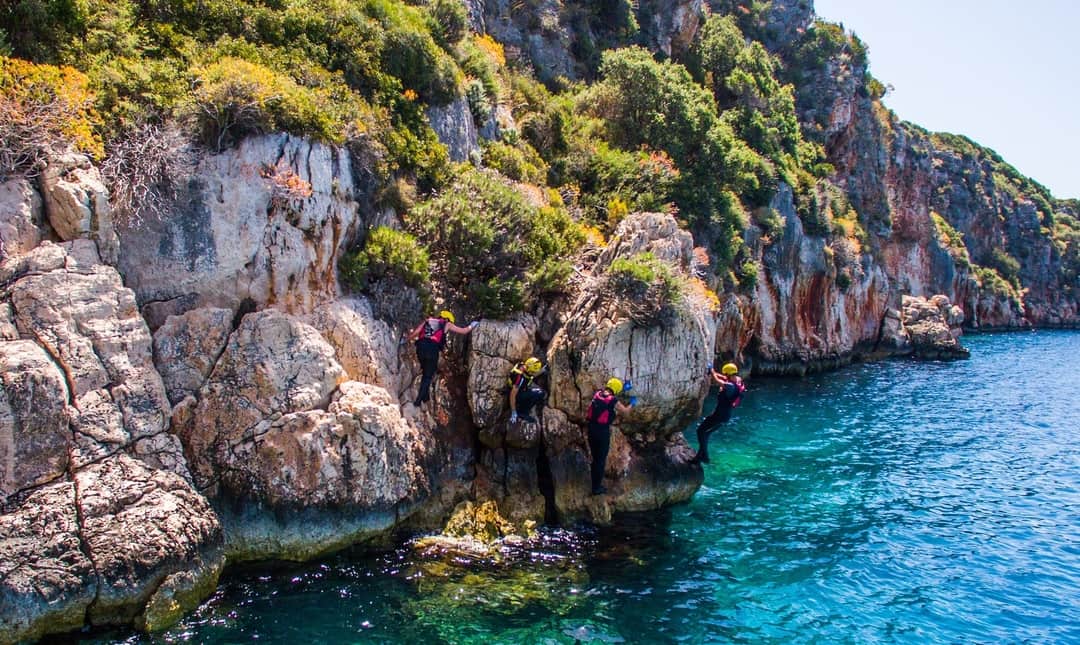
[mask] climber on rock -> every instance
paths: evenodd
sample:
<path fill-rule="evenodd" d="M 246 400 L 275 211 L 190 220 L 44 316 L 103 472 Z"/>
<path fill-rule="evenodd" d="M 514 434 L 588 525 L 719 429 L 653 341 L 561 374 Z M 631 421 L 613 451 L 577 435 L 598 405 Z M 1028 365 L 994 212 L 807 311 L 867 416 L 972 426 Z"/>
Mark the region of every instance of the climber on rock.
<path fill-rule="evenodd" d="M 617 413 L 627 413 L 636 403 L 636 397 L 629 397 L 629 406 L 617 398 L 624 390 L 624 384 L 620 379 L 613 377 L 607 381 L 606 386 L 595 392 L 586 414 L 588 433 L 588 443 L 592 457 L 591 470 L 591 495 L 605 494 L 607 490 L 602 484 L 610 443 L 610 427 Z M 630 383 L 627 381 L 625 389 L 630 390 Z"/>
<path fill-rule="evenodd" d="M 416 326 L 406 337 L 407 341 L 415 341 L 417 357 L 421 367 L 422 375 L 417 397 L 414 402 L 417 407 L 429 400 L 430 387 L 438 368 L 439 355 L 447 340 L 448 331 L 463 335 L 469 334 L 480 323 L 476 320 L 464 327 L 460 327 L 455 324 L 455 316 L 450 312 L 444 309 L 437 316 L 426 319 Z"/>
<path fill-rule="evenodd" d="M 534 357 L 529 357 L 524 361 L 517 364 L 512 368 L 508 381 L 510 386 L 509 401 L 511 412 L 510 419 L 512 423 L 520 420 L 531 423 L 537 421 L 530 413 L 534 407 L 538 405 L 542 406 L 546 396 L 545 391 L 535 383 L 535 379 L 544 372 L 544 368 L 541 361 Z"/>
<path fill-rule="evenodd" d="M 733 363 L 726 363 L 718 373 L 711 364 L 708 369 L 708 373 L 713 383 L 719 386 L 716 409 L 699 424 L 696 431 L 699 444 L 698 453 L 691 459 L 691 463 L 710 463 L 707 448 L 709 438 L 716 428 L 730 419 L 733 409 L 738 406 L 741 401 L 746 388 L 742 380 L 738 375 L 738 367 Z"/>

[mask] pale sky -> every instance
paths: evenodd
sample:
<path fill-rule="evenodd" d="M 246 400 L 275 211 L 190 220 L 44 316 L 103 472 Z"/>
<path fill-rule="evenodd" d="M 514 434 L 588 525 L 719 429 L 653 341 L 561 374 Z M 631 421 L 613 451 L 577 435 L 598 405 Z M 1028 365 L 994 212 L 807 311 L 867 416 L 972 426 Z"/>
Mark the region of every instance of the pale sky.
<path fill-rule="evenodd" d="M 883 100 L 901 118 L 932 130 L 962 134 L 998 152 L 1006 162 L 1046 186 L 1058 198 L 1080 198 L 1080 0 L 906 0 L 902 2 L 875 0 L 815 0 L 816 13 L 825 20 L 842 23 L 868 46 L 871 74 L 896 88 Z"/>

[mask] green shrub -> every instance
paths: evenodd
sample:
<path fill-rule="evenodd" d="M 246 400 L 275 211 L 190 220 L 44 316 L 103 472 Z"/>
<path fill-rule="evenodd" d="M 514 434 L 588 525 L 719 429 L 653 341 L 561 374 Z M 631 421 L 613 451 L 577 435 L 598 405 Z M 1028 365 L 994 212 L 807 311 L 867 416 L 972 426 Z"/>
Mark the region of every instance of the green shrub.
<path fill-rule="evenodd" d="M 485 166 L 489 167 L 514 180 L 535 184 L 544 184 L 547 176 L 547 165 L 532 147 L 528 143 L 521 141 L 514 146 L 505 143 L 492 141 L 483 143 L 483 161 Z"/>
<path fill-rule="evenodd" d="M 666 210 L 666 204 L 672 201 L 680 173 L 671 158 L 661 151 L 651 151 L 646 148 L 631 152 L 615 148 L 602 141 L 589 145 L 585 142 L 574 147 L 564 160 L 559 178 L 561 182 L 575 185 L 581 189 L 580 201 L 586 220 L 597 225 L 612 224 L 609 205 L 614 199 L 626 205 L 627 212 Z"/>
<path fill-rule="evenodd" d="M 764 235 L 771 239 L 779 237 L 783 232 L 786 222 L 785 218 L 775 209 L 766 207 L 761 207 L 753 210 L 752 217 L 755 224 L 760 227 Z"/>
<path fill-rule="evenodd" d="M 1019 286 L 1021 264 L 1006 251 L 1000 248 L 994 248 L 991 253 L 987 266 L 993 269 L 1007 281 L 1015 286 Z"/>
<path fill-rule="evenodd" d="M 220 150 L 249 134 L 282 130 L 340 144 L 348 130 L 343 115 L 337 114 L 332 101 L 321 90 L 303 87 L 290 78 L 261 65 L 236 58 L 225 58 L 196 71 L 198 83 L 191 100 L 190 113 L 198 125 L 202 141 L 213 149 Z"/>
<path fill-rule="evenodd" d="M 682 281 L 673 272 L 670 266 L 656 258 L 651 252 L 640 252 L 628 258 L 617 258 L 613 260 L 607 272 L 607 287 L 612 293 L 620 298 L 620 304 L 633 320 L 647 326 L 666 323 L 673 315 L 673 307 L 682 299 Z"/>
<path fill-rule="evenodd" d="M 753 290 L 757 283 L 759 272 L 759 266 L 756 261 L 749 259 L 740 265 L 737 275 L 739 286 L 743 291 L 748 292 Z"/>
<path fill-rule="evenodd" d="M 994 268 L 981 266 L 972 264 L 973 272 L 981 288 L 990 293 L 998 296 L 1010 298 L 1018 303 L 1020 299 L 1015 287 L 1008 281 L 1001 276 Z"/>
<path fill-rule="evenodd" d="M 99 159 L 103 154 L 103 144 L 96 131 L 98 117 L 92 107 L 93 98 L 87 77 L 71 67 L 33 64 L 22 60 L 0 57 L 0 179 L 12 174 L 36 172 L 49 152 L 61 152 L 70 145 Z"/>
<path fill-rule="evenodd" d="M 750 149 L 718 115 L 713 97 L 706 89 L 695 83 L 685 67 L 670 62 L 658 63 L 647 50 L 636 47 L 604 52 L 601 70 L 604 79 L 581 94 L 578 103 L 581 109 L 603 119 L 610 142 L 619 148 L 633 150 L 645 146 L 668 154 L 680 172 L 680 179 L 674 193 L 679 210 L 690 222 L 707 223 L 719 209 L 718 198 L 726 190 L 731 190 L 756 204 L 767 202 L 775 187 L 775 173 L 771 165 Z"/>
<path fill-rule="evenodd" d="M 366 291 L 372 284 L 388 277 L 396 277 L 406 285 L 424 291 L 430 281 L 429 255 L 426 248 L 413 236 L 405 232 L 381 226 L 369 232 L 363 247 L 343 255 L 338 266 L 342 281 L 355 291 Z"/>
<path fill-rule="evenodd" d="M 970 258 L 969 253 L 963 238 L 963 234 L 956 230 L 946 219 L 936 212 L 931 212 L 931 218 L 936 230 L 938 238 L 944 245 L 956 264 L 960 266 L 970 266 Z"/>
<path fill-rule="evenodd" d="M 436 41 L 444 48 L 450 48 L 464 39 L 468 32 L 469 26 L 468 12 L 462 0 L 428 0 L 426 4 L 429 27 Z"/>
<path fill-rule="evenodd" d="M 462 304 L 467 309 L 490 317 L 501 317 L 520 310 L 545 293 L 562 289 L 572 270 L 571 258 L 585 240 L 580 228 L 562 207 L 534 207 L 519 192 L 494 173 L 460 165 L 455 168 L 456 180 L 433 198 L 415 207 L 407 216 L 407 225 L 430 250 L 434 282 L 446 291 L 445 300 Z"/>

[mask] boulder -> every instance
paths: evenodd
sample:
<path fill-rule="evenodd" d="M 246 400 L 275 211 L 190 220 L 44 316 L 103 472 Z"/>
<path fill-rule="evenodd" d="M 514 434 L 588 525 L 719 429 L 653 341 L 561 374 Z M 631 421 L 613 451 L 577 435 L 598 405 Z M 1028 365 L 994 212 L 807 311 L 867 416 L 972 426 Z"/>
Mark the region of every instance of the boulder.
<path fill-rule="evenodd" d="M 223 351 L 232 328 L 233 311 L 228 309 L 214 308 L 199 308 L 178 316 L 171 316 L 153 333 L 153 351 L 154 361 L 161 376 L 170 401 L 175 404 L 198 391 L 206 381 L 214 365 Z"/>
<path fill-rule="evenodd" d="M 79 629 L 85 625 L 150 624 L 139 618 L 148 602 L 159 596 L 164 581 L 177 610 L 170 620 L 195 607 L 212 592 L 224 563 L 221 527 L 207 501 L 174 473 L 151 467 L 121 452 L 76 470 L 73 478 L 35 488 L 7 505 L 0 517 L 0 642 L 16 642 Z M 158 612 L 153 625 L 164 628 L 170 619 Z"/>
<path fill-rule="evenodd" d="M 35 640 L 49 633 L 60 633 L 80 629 L 85 623 L 87 609 L 98 595 L 99 578 L 81 540 L 75 486 L 70 480 L 38 487 L 16 505 L 4 507 L 5 512 L 0 515 L 0 642 L 9 643 Z"/>
<path fill-rule="evenodd" d="M 904 327 L 911 340 L 914 355 L 918 358 L 929 359 L 947 359 L 968 358 L 971 353 L 958 342 L 961 331 L 959 326 L 964 320 L 963 310 L 953 305 L 946 296 L 938 294 L 928 299 L 905 295 L 902 299 L 902 312 Z"/>
<path fill-rule="evenodd" d="M 79 466 L 125 449 L 139 455 L 141 442 L 150 449 L 143 455 L 152 466 L 161 467 L 167 462 L 180 476 L 188 477 L 178 443 L 166 432 L 170 408 L 161 379 L 153 364 L 150 333 L 136 307 L 133 293 L 124 287 L 116 270 L 100 262 L 94 241 L 78 240 L 60 245 L 44 243 L 29 253 L 0 265 L 0 280 L 8 276 L 10 304 L 15 325 L 21 336 L 34 339 L 63 373 L 66 388 L 58 391 L 69 405 L 66 414 L 74 431 L 73 464 Z"/>
<path fill-rule="evenodd" d="M 249 439 L 259 425 L 291 413 L 326 407 L 334 390 L 344 378 L 344 372 L 335 359 L 333 349 L 315 329 L 284 313 L 274 310 L 266 310 L 246 315 L 227 344 L 200 393 L 192 424 L 178 428 L 197 484 L 204 489 L 214 484 L 221 470 L 234 465 L 233 447 L 245 438 Z"/>
<path fill-rule="evenodd" d="M 394 394 L 400 399 L 406 397 L 405 390 L 413 380 L 410 362 L 406 359 L 412 348 L 398 343 L 393 330 L 383 321 L 374 316 L 371 304 L 366 298 L 351 298 L 338 299 L 322 305 L 303 320 L 320 332 L 334 349 L 337 359 L 349 379 L 379 386 Z"/>
<path fill-rule="evenodd" d="M 313 327 L 288 314 L 270 309 L 246 315 L 227 343 L 202 389 L 179 404 L 173 422 L 181 435 L 197 483 L 213 500 L 225 528 L 228 556 L 235 561 L 271 558 L 303 560 L 353 544 L 393 528 L 427 499 L 445 467 L 446 449 L 432 436 L 430 418 L 409 406 L 413 413 L 404 417 L 396 395 L 377 384 L 349 381 L 330 344 Z M 365 352 L 353 352 L 354 369 L 369 370 Z M 361 322 L 371 329 L 372 320 Z"/>
<path fill-rule="evenodd" d="M 714 313 L 702 303 L 690 298 L 674 304 L 666 323 L 647 326 L 633 321 L 617 298 L 604 292 L 602 281 L 584 291 L 564 326 L 555 336 L 548 351 L 551 387 L 550 410 L 545 411 L 543 441 L 555 483 L 555 504 L 561 517 L 589 516 L 598 521 L 608 521 L 612 510 L 641 510 L 689 498 L 702 482 L 701 469 L 688 463 L 691 453 L 681 432 L 696 416 L 707 391 L 705 367 L 712 359 L 716 331 Z M 612 375 L 631 382 L 639 403 L 630 413 L 617 417 L 615 436 L 625 437 L 625 460 L 618 457 L 621 440 L 613 437 L 607 472 L 617 477 L 610 497 L 590 498 L 589 461 L 583 418 L 593 395 Z M 624 219 L 598 263 L 597 274 L 615 258 L 648 251 L 669 264 L 671 270 L 685 279 L 693 263 L 691 236 L 680 230 L 671 215 L 636 214 Z"/>
<path fill-rule="evenodd" d="M 440 142 L 446 146 L 451 160 L 455 162 L 467 161 L 471 155 L 480 151 L 477 128 L 467 98 L 463 96 L 445 105 L 428 107 L 427 113 L 430 125 L 438 137 Z"/>
<path fill-rule="evenodd" d="M 72 438 L 67 415 L 68 391 L 66 381 L 49 356 L 39 345 L 30 340 L 0 341 L 0 379 L 3 383 L 3 391 L 0 395 L 0 506 L 13 494 L 22 490 L 60 479 L 67 472 Z"/>
<path fill-rule="evenodd" d="M 70 241 L 78 239 L 91 239 L 96 242 L 100 256 L 106 263 L 116 265 L 119 252 L 119 239 L 114 227 L 108 191 L 98 170 L 85 155 L 71 152 L 62 155 L 51 157 L 40 178 L 44 210 L 53 229 L 62 241 Z"/>
<path fill-rule="evenodd" d="M 15 178 L 0 182 L 0 263 L 7 258 L 28 252 L 40 243 L 43 238 L 45 225 L 43 215 L 41 198 L 27 179 Z"/>
<path fill-rule="evenodd" d="M 93 625 L 129 624 L 140 615 L 161 584 L 169 577 L 181 572 L 189 572 L 187 590 L 199 590 L 184 609 L 193 609 L 214 586 L 224 564 L 224 556 L 221 527 L 207 500 L 193 490 L 185 480 L 171 472 L 152 468 L 124 454 L 118 454 L 79 470 L 75 477 L 81 522 L 80 533 L 95 568 L 99 582 L 96 599 L 89 609 L 89 620 Z"/>
<path fill-rule="evenodd" d="M 474 424 L 481 429 L 481 440 L 485 437 L 484 430 L 494 427 L 508 408 L 508 377 L 515 364 L 535 354 L 536 321 L 530 316 L 522 315 L 507 321 L 484 321 L 471 333 L 468 358 L 469 371 L 467 385 L 469 405 Z"/>

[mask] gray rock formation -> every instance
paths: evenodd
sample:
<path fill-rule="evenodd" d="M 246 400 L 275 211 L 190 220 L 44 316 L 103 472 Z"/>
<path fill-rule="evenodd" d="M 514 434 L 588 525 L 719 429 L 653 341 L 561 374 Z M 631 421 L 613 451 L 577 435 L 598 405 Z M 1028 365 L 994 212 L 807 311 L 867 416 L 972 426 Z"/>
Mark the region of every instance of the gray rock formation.
<path fill-rule="evenodd" d="M 232 329 L 233 310 L 213 308 L 199 308 L 178 316 L 170 316 L 153 334 L 154 362 L 163 380 L 169 399 L 174 405 L 197 392 L 207 380 L 215 364 L 222 353 Z"/>
<path fill-rule="evenodd" d="M 964 319 L 964 311 L 959 307 L 951 304 L 945 295 L 936 295 L 928 299 L 909 296 L 904 296 L 902 300 L 902 314 L 904 327 L 911 340 L 914 355 L 919 358 L 936 359 L 968 358 L 971 353 L 959 343 L 961 332 L 960 326 Z"/>
<path fill-rule="evenodd" d="M 0 337 L 0 377 L 4 384 L 0 416 L 0 641 L 18 641 L 92 625 L 143 623 L 162 627 L 161 618 L 146 619 L 143 611 L 166 579 L 171 579 L 168 605 L 177 613 L 191 609 L 212 591 L 224 563 L 221 526 L 206 500 L 192 489 L 179 441 L 166 430 L 170 409 L 162 382 L 151 361 L 149 330 L 139 315 L 132 292 L 122 286 L 116 270 L 100 262 L 95 241 L 82 238 L 60 245 L 45 242 L 33 250 L 0 263 L 0 311 L 4 320 Z"/>
<path fill-rule="evenodd" d="M 446 146 L 451 160 L 456 162 L 467 161 L 472 153 L 479 153 L 478 132 L 467 99 L 460 97 L 447 105 L 429 107 L 427 111 L 429 122 L 439 139 Z"/>
<path fill-rule="evenodd" d="M 600 282 L 586 288 L 574 305 L 564 327 L 557 333 L 549 348 L 551 414 L 545 414 L 544 443 L 555 484 L 555 504 L 561 516 L 589 516 L 600 521 L 608 520 L 612 511 L 641 510 L 689 498 L 701 483 L 701 469 L 686 463 L 691 454 L 680 431 L 697 415 L 707 390 L 703 367 L 712 360 L 716 329 L 713 314 L 705 305 L 687 297 L 677 304 L 668 325 L 643 326 L 628 317 L 618 298 L 612 298 Z M 588 457 L 582 422 L 593 393 L 613 375 L 633 382 L 639 405 L 630 413 L 617 419 L 608 466 L 612 495 L 589 498 Z M 690 234 L 679 230 L 671 215 L 639 214 L 628 217 L 620 224 L 595 270 L 598 275 L 611 260 L 645 250 L 668 262 L 677 275 L 688 276 L 693 263 Z"/>
<path fill-rule="evenodd" d="M 269 309 L 244 316 L 187 413 L 179 412 L 174 421 L 186 449 L 197 484 L 215 501 L 225 527 L 229 557 L 235 561 L 258 558 L 306 559 L 391 529 L 431 493 L 428 480 L 439 471 L 428 469 L 427 458 L 440 451 L 426 431 L 412 421 L 430 422 L 424 415 L 403 417 L 397 396 L 380 384 L 346 381 L 346 370 L 336 361 L 334 348 L 312 327 L 284 313 Z M 372 362 L 372 337 L 361 327 L 343 330 L 332 325 L 343 348 L 348 348 L 354 374 L 378 380 L 381 374 Z M 315 318 L 325 322 L 333 312 L 357 313 L 346 304 L 321 311 Z M 338 325 L 347 325 L 349 317 L 338 318 Z"/>
<path fill-rule="evenodd" d="M 13 257 L 30 251 L 42 240 L 46 226 L 40 197 L 27 180 L 20 178 L 15 178 L 0 183 L 0 263 L 9 257 Z"/>
<path fill-rule="evenodd" d="M 300 314 L 308 313 L 320 303 L 338 297 L 336 267 L 341 251 L 354 238 L 360 222 L 359 208 L 364 199 L 355 177 L 350 155 L 344 151 L 281 134 L 245 139 L 238 148 L 202 158 L 172 218 L 146 221 L 133 230 L 123 230 L 124 251 L 119 267 L 128 286 L 134 291 L 151 329 L 159 327 L 168 316 L 207 306 L 249 311 L 269 306 Z"/>
<path fill-rule="evenodd" d="M 97 244 L 99 256 L 108 264 L 116 264 L 119 251 L 119 240 L 114 227 L 108 191 L 103 182 L 99 171 L 84 154 L 73 153 L 51 157 L 40 178 L 44 209 L 52 228 L 61 240 L 93 239 Z"/>

